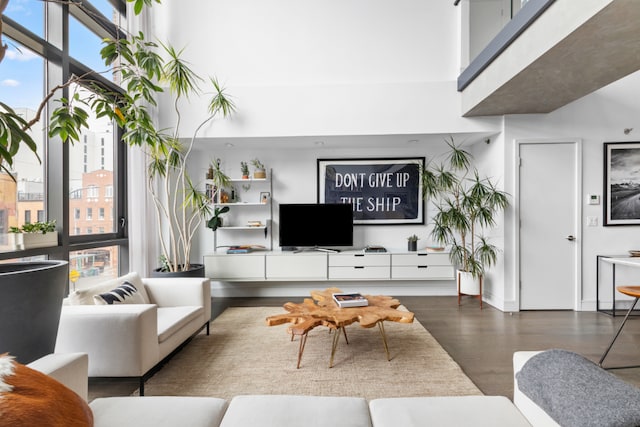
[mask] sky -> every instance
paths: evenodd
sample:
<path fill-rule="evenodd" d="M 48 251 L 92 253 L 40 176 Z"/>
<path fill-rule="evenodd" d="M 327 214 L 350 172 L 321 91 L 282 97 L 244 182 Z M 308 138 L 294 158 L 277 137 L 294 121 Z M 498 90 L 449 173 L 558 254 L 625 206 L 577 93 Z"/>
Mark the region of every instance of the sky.
<path fill-rule="evenodd" d="M 37 55 L 10 39 L 5 38 L 4 42 L 10 46 L 4 59 L 0 64 L 0 101 L 14 108 L 27 108 L 36 109 L 45 95 L 43 87 L 44 61 Z M 106 69 L 100 57 L 101 42 L 100 38 L 85 28 L 76 19 L 70 18 L 70 55 L 91 68 L 102 71 Z M 5 15 L 42 37 L 44 33 L 44 2 L 40 0 L 10 0 Z M 111 17 L 112 7 L 107 0 L 93 0 L 92 4 L 106 16 Z"/>

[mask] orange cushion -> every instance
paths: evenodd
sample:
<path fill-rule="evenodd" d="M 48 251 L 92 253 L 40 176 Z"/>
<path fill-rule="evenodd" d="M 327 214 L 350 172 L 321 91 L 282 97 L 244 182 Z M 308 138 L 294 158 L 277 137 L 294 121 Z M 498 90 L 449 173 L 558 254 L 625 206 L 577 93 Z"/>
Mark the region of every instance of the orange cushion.
<path fill-rule="evenodd" d="M 93 426 L 93 415 L 86 401 L 58 381 L 42 373 L 14 361 L 12 356 L 3 353 L 0 357 L 0 424 L 8 426 L 19 427 L 25 426 L 78 427 Z"/>

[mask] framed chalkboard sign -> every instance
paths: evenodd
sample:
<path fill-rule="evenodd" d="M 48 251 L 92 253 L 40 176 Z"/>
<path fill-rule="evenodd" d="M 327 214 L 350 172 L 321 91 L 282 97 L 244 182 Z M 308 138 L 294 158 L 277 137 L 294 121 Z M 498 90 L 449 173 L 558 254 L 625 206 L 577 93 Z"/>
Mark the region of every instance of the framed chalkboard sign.
<path fill-rule="evenodd" d="M 421 186 L 420 171 L 424 166 L 425 158 L 387 158 L 383 159 L 317 159 L 318 182 L 318 203 L 338 203 L 353 204 L 354 224 L 424 224 L 424 205 L 421 195 L 422 190 Z"/>

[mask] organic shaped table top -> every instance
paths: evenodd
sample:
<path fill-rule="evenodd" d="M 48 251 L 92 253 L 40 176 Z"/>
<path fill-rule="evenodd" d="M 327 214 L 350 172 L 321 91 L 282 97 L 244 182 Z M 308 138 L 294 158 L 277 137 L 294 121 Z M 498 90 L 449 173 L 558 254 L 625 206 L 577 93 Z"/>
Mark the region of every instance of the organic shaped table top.
<path fill-rule="evenodd" d="M 328 288 L 321 291 L 311 291 L 312 298 L 305 298 L 302 303 L 295 303 L 289 302 L 284 304 L 284 308 L 288 313 L 268 317 L 266 321 L 268 326 L 272 326 L 287 323 L 293 323 L 289 330 L 295 335 L 302 335 L 317 326 L 323 325 L 333 329 L 337 329 L 358 322 L 362 327 L 371 328 L 383 320 L 404 323 L 413 323 L 414 313 L 397 309 L 401 304 L 399 300 L 389 296 L 379 295 L 363 295 L 368 301 L 368 306 L 341 308 L 336 304 L 332 297 L 332 293 L 343 293 L 339 288 Z"/>

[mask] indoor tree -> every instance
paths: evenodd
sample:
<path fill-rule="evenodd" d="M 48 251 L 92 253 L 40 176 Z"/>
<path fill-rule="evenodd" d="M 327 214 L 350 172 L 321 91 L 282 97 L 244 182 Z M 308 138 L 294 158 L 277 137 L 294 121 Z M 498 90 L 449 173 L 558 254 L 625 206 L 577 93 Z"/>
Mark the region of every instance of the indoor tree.
<path fill-rule="evenodd" d="M 199 86 L 204 80 L 193 72 L 181 57 L 182 52 L 169 45 L 159 44 L 147 40 L 141 32 L 125 39 L 105 40 L 101 53 L 110 73 L 119 73 L 122 91 L 114 91 L 94 83 L 89 75 L 72 76 L 65 82 L 51 89 L 40 104 L 35 118 L 28 123 L 9 106 L 0 101 L 0 168 L 9 174 L 15 155 L 23 144 L 35 153 L 37 148 L 28 130 L 40 120 L 47 104 L 54 98 L 57 105 L 50 114 L 48 132 L 50 137 L 58 136 L 65 142 L 79 141 L 82 129 L 88 127 L 89 109 L 99 118 L 106 117 L 123 129 L 122 141 L 132 146 L 140 146 L 149 158 L 147 187 L 155 206 L 162 256 L 169 271 L 189 270 L 192 239 L 203 220 L 211 214 L 209 200 L 204 191 L 199 190 L 186 171 L 187 161 L 197 136 L 202 127 L 219 115 L 227 117 L 236 109 L 215 77 L 209 79 L 211 97 L 206 118 L 197 126 L 186 143 L 178 137 L 182 135 L 180 106 L 183 100 L 195 95 L 204 95 Z M 162 127 L 154 120 L 152 112 L 157 106 L 156 99 L 166 85 L 173 98 L 176 121 L 172 126 Z M 134 13 L 139 14 L 143 8 L 161 0 L 126 0 L 134 3 Z M 0 13 L 4 12 L 10 1 L 0 0 Z M 0 60 L 7 48 L 0 39 Z M 68 92 L 68 96 L 55 99 L 61 90 Z M 228 177 L 222 176 L 220 181 L 228 183 Z M 54 0 L 58 3 L 71 3 L 63 0 Z"/>
<path fill-rule="evenodd" d="M 499 189 L 492 178 L 482 177 L 476 168 L 471 165 L 472 155 L 454 142 L 453 137 L 445 140 L 449 149 L 443 162 L 423 169 L 421 174 L 423 198 L 431 198 L 436 209 L 436 213 L 433 218 L 432 238 L 438 243 L 450 247 L 450 260 L 462 272 L 466 273 L 476 280 L 482 277 L 486 268 L 496 264 L 498 248 L 491 244 L 483 232 L 495 226 L 497 217 L 509 204 L 508 195 Z"/>

